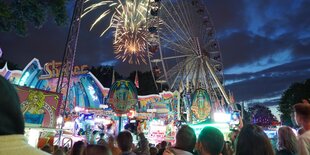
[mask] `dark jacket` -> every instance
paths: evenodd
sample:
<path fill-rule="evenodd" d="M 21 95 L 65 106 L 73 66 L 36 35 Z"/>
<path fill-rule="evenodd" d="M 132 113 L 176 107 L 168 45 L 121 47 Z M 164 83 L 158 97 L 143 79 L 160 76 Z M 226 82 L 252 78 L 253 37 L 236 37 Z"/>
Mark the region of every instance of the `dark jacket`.
<path fill-rule="evenodd" d="M 278 152 L 277 150 L 276 155 L 297 155 L 297 153 L 294 153 L 285 149 L 279 151 Z"/>
<path fill-rule="evenodd" d="M 21 111 L 19 100 L 19 98 L 14 87 L 5 79 L 0 75 L 0 135 L 25 134 L 24 133 L 24 122 L 23 115 Z"/>

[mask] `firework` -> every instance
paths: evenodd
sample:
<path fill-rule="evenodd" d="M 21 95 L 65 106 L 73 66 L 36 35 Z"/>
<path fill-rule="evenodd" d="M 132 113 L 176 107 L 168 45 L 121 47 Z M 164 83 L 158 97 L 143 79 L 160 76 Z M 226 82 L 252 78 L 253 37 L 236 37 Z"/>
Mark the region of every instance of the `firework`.
<path fill-rule="evenodd" d="M 115 35 L 114 33 L 115 39 L 113 44 L 114 46 L 114 51 L 117 59 L 122 59 L 123 62 L 127 60 L 130 64 L 134 63 L 139 64 L 142 62 L 146 65 L 146 60 L 145 58 L 147 54 L 146 50 L 147 44 L 146 38 L 148 34 L 146 27 L 146 20 L 145 16 L 147 11 L 146 7 L 146 3 L 140 3 L 134 0 L 132 1 L 127 1 L 125 5 L 123 5 L 120 9 L 116 9 L 116 13 L 113 18 L 112 25 L 115 29 Z"/>
<path fill-rule="evenodd" d="M 103 12 L 94 22 L 91 26 L 90 31 L 98 23 L 111 15 L 109 26 L 104 29 L 100 36 L 104 35 L 110 28 L 114 29 L 114 43 L 113 41 L 114 51 L 117 59 L 122 59 L 123 62 L 127 61 L 131 64 L 134 63 L 139 64 L 142 62 L 146 64 L 147 49 L 146 51 L 147 43 L 146 38 L 148 34 L 146 27 L 147 2 L 149 0 L 104 0 L 93 4 L 86 8 L 82 16 L 83 17 L 87 14 L 101 7 L 107 7 L 108 9 Z M 88 0 L 84 3 L 87 3 L 91 0 Z"/>

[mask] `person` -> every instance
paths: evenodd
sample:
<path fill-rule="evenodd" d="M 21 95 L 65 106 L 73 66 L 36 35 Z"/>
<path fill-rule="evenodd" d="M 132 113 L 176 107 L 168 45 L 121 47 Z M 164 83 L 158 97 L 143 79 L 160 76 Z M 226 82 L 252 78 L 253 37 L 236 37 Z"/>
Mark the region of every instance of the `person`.
<path fill-rule="evenodd" d="M 217 155 L 221 154 L 225 141 L 224 142 L 224 137 L 220 130 L 217 130 L 219 129 L 213 127 L 207 126 L 208 127 L 204 127 L 202 131 L 200 133 L 198 137 L 197 146 L 197 151 L 199 155 Z"/>
<path fill-rule="evenodd" d="M 0 133 L 0 155 L 8 154 L 11 155 L 43 155 L 48 153 L 42 151 L 29 145 L 26 140 L 24 136 L 24 120 L 20 105 L 19 98 L 15 89 L 7 80 L 0 76 Z"/>
<path fill-rule="evenodd" d="M 174 147 L 169 150 L 166 149 L 167 151 L 174 152 L 179 155 L 192 155 L 196 144 L 196 136 L 195 132 L 191 127 L 187 125 L 183 125 L 178 131 L 176 135 L 176 142 L 175 147 Z"/>
<path fill-rule="evenodd" d="M 82 141 L 77 141 L 77 143 L 76 141 L 71 149 L 70 154 L 71 155 L 80 155 L 86 147 L 86 144 Z"/>
<path fill-rule="evenodd" d="M 222 155 L 233 155 L 233 151 L 231 147 L 231 145 L 229 141 L 226 141 L 223 148 L 222 153 Z"/>
<path fill-rule="evenodd" d="M 167 143 L 168 144 L 166 141 L 162 141 L 160 144 L 160 149 L 158 150 L 158 154 L 156 155 L 163 155 L 163 153 L 167 147 Z"/>
<path fill-rule="evenodd" d="M 43 151 L 51 154 L 53 152 L 51 147 L 49 145 L 45 145 L 40 149 Z"/>
<path fill-rule="evenodd" d="M 66 153 L 61 149 L 57 149 L 57 150 L 53 152 L 53 155 L 66 155 Z"/>
<path fill-rule="evenodd" d="M 121 151 L 118 147 L 114 146 L 117 145 L 115 143 L 115 139 L 112 135 L 108 137 L 108 146 L 112 152 L 112 155 L 118 155 L 122 152 Z"/>
<path fill-rule="evenodd" d="M 295 134 L 291 128 L 287 126 L 283 126 L 279 128 L 277 132 L 278 138 L 277 146 L 277 150 L 276 155 L 293 155 L 297 153 L 297 148 L 296 143 L 297 145 L 297 139 Z"/>
<path fill-rule="evenodd" d="M 149 143 L 146 137 L 145 137 L 143 132 L 139 129 L 138 130 L 139 141 L 137 145 L 137 149 L 134 150 L 135 153 L 141 155 L 149 155 L 150 153 L 149 147 Z"/>
<path fill-rule="evenodd" d="M 117 139 L 118 147 L 119 147 L 121 151 L 121 155 L 136 155 L 133 151 L 132 153 L 133 139 L 133 138 L 130 132 L 128 131 L 123 131 L 118 134 Z"/>
<path fill-rule="evenodd" d="M 98 154 L 103 155 L 112 155 L 111 150 L 107 147 L 109 146 L 103 145 L 99 145 L 89 144 L 91 145 L 87 145 L 86 149 L 83 151 L 83 155 L 100 155 Z"/>
<path fill-rule="evenodd" d="M 159 150 L 155 147 L 150 147 L 150 155 L 157 155 L 158 151 Z"/>
<path fill-rule="evenodd" d="M 271 144 L 267 136 L 264 132 L 259 126 L 250 124 L 245 126 L 241 129 L 239 136 L 237 138 L 236 155 L 274 155 L 274 152 Z"/>
<path fill-rule="evenodd" d="M 294 110 L 295 118 L 297 125 L 298 125 L 302 127 L 304 131 L 299 137 L 298 135 L 297 148 L 298 154 L 303 155 L 310 155 L 310 105 L 308 101 L 307 100 L 303 100 L 303 103 L 299 103 L 293 106 Z"/>

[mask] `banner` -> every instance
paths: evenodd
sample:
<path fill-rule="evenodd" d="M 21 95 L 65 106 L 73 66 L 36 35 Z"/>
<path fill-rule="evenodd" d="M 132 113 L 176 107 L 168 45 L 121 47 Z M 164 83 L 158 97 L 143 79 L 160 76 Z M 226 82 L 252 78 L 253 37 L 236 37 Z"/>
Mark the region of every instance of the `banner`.
<path fill-rule="evenodd" d="M 59 110 L 62 98 L 62 95 L 57 93 L 45 91 L 37 89 L 32 89 L 32 88 L 16 86 L 16 89 L 20 100 L 22 112 L 24 116 L 25 122 L 25 126 L 28 127 L 35 127 L 40 128 L 38 127 L 47 128 L 55 128 L 56 124 L 56 120 L 59 115 Z"/>
<path fill-rule="evenodd" d="M 201 121 L 205 120 L 210 114 L 211 110 L 211 101 L 208 93 L 207 90 L 201 89 L 197 89 L 194 93 L 192 97 L 192 104 L 191 109 L 196 119 L 197 119 Z"/>
<path fill-rule="evenodd" d="M 119 114 L 123 114 L 127 113 L 130 109 L 134 109 L 134 106 L 137 104 L 138 100 L 137 92 L 136 88 L 132 82 L 123 80 L 119 80 L 121 81 L 116 81 L 112 86 L 109 92 L 108 98 L 108 102 L 111 106 L 115 113 Z"/>

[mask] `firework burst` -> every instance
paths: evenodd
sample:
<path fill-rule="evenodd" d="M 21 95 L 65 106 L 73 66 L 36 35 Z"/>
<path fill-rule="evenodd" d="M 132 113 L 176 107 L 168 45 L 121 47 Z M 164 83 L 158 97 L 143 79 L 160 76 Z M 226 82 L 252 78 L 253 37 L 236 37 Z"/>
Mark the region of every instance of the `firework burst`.
<path fill-rule="evenodd" d="M 104 35 L 110 28 L 115 29 L 114 34 L 114 43 L 113 41 L 114 51 L 117 59 L 122 59 L 123 62 L 127 61 L 131 64 L 133 63 L 138 64 L 142 63 L 146 64 L 147 49 L 147 43 L 146 38 L 148 34 L 146 27 L 147 1 L 149 0 L 128 0 L 124 1 L 120 0 L 104 0 L 93 4 L 86 8 L 83 13 L 82 17 L 91 12 L 99 8 L 104 6 L 108 7 L 94 22 L 89 29 L 92 30 L 95 25 L 106 18 L 111 16 L 110 22 L 108 27 L 104 29 L 100 36 Z M 87 0 L 85 3 L 89 2 L 91 0 Z"/>
<path fill-rule="evenodd" d="M 121 9 L 116 9 L 116 13 L 112 21 L 112 25 L 115 29 L 114 51 L 117 59 L 122 59 L 123 62 L 127 60 L 130 64 L 134 63 L 139 64 L 142 62 L 146 65 L 146 60 L 145 58 L 147 53 L 146 51 L 147 43 L 146 39 L 148 32 L 146 28 L 146 20 L 145 16 L 147 12 L 146 8 L 147 3 L 143 3 L 133 0 L 131 1 L 127 1 L 125 5 Z"/>

